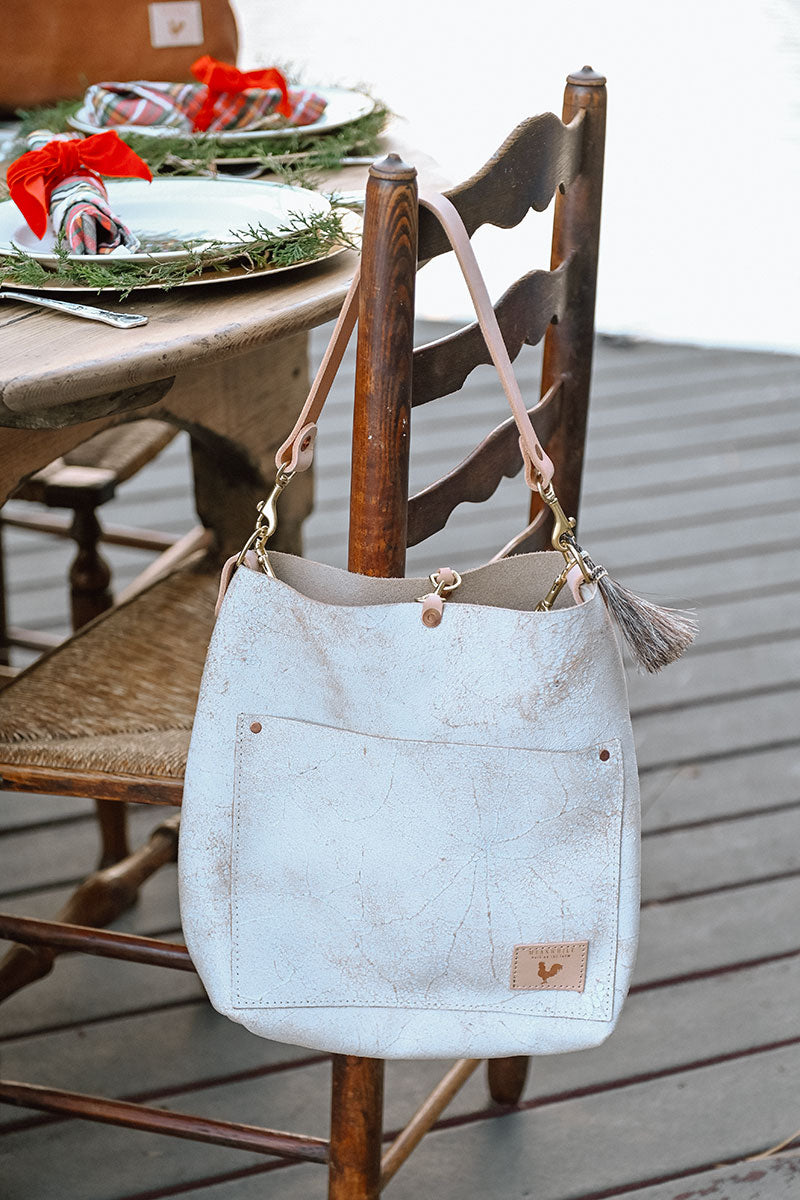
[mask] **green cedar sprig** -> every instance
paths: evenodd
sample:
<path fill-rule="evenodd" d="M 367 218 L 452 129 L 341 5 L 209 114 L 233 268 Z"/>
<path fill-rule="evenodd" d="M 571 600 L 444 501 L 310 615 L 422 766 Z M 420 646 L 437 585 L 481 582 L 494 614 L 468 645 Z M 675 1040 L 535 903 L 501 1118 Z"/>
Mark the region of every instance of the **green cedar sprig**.
<path fill-rule="evenodd" d="M 341 210 L 334 205 L 331 210 L 310 216 L 291 214 L 287 225 L 279 231 L 269 230 L 260 224 L 232 232 L 230 243 L 170 240 L 170 250 L 178 246 L 186 255 L 185 259 L 164 261 L 153 257 L 143 262 L 121 262 L 110 259 L 106 262 L 82 261 L 79 255 L 71 257 L 63 242 L 55 246 L 56 264 L 45 266 L 23 250 L 0 255 L 0 280 L 30 287 L 40 287 L 54 282 L 97 290 L 112 289 L 124 300 L 135 288 L 156 287 L 166 291 L 194 279 L 207 277 L 212 281 L 215 274 L 240 266 L 247 272 L 298 265 L 320 259 L 341 247 L 357 248 L 354 236 L 344 228 Z"/>
<path fill-rule="evenodd" d="M 346 157 L 374 155 L 379 151 L 378 139 L 391 114 L 385 105 L 377 102 L 374 110 L 338 130 L 323 134 L 311 134 L 300 129 L 290 130 L 280 136 L 236 142 L 226 142 L 210 136 L 192 137 L 180 134 L 156 138 L 133 134 L 121 135 L 136 153 L 146 161 L 155 175 L 178 175 L 216 174 L 226 159 L 255 158 L 263 170 L 293 183 L 313 187 L 320 172 L 335 170 Z M 78 110 L 80 102 L 66 101 L 52 106 L 21 112 L 22 123 L 10 157 L 16 157 L 25 152 L 27 135 L 35 129 L 49 129 L 55 132 L 69 131 L 68 118 Z"/>

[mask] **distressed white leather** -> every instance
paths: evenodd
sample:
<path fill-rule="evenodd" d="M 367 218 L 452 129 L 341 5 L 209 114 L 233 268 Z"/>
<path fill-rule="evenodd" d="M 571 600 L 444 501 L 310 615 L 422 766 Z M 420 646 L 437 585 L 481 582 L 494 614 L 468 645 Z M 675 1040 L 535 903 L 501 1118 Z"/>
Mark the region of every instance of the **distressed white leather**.
<path fill-rule="evenodd" d="M 565 589 L 554 612 L 532 611 L 564 563 L 560 553 L 520 555 L 466 573 L 434 629 L 422 624 L 417 598 L 431 589 L 427 580 L 371 579 L 277 553 L 269 556 L 278 579 L 242 566 L 235 572 L 222 605 L 207 659 L 187 766 L 179 860 L 182 919 L 189 951 L 216 1009 L 262 1036 L 333 1052 L 391 1058 L 544 1054 L 595 1046 L 612 1031 L 628 987 L 638 929 L 639 829 L 638 785 L 623 666 L 605 605 L 592 585 L 582 605 Z M 515 945 L 588 941 L 585 990 L 511 988 Z"/>

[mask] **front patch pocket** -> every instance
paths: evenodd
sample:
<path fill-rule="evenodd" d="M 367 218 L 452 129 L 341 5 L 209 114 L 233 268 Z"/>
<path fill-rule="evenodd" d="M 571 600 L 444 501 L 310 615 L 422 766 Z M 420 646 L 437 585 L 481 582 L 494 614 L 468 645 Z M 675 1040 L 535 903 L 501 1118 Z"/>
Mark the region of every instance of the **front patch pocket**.
<path fill-rule="evenodd" d="M 240 1009 L 320 1006 L 466 1010 L 608 1021 L 612 1016 L 616 952 L 623 786 L 622 750 L 617 740 L 563 752 L 387 738 L 261 714 L 242 714 L 238 719 L 232 849 L 232 1006 Z M 588 942 L 583 990 L 511 989 L 515 946 Z"/>

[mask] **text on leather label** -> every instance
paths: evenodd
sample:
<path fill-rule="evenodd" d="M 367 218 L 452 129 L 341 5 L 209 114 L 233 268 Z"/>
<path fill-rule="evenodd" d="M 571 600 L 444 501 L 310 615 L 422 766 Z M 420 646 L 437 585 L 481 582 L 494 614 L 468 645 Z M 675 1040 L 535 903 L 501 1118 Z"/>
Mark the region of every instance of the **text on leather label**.
<path fill-rule="evenodd" d="M 200 46 L 203 42 L 202 6 L 199 0 L 163 0 L 148 5 L 151 45 L 155 48 L 161 48 L 183 46 Z"/>
<path fill-rule="evenodd" d="M 588 940 L 563 943 L 551 943 L 516 945 L 513 954 L 510 985 L 512 989 L 533 990 L 565 990 L 583 992 L 585 984 L 586 964 L 588 952 Z"/>

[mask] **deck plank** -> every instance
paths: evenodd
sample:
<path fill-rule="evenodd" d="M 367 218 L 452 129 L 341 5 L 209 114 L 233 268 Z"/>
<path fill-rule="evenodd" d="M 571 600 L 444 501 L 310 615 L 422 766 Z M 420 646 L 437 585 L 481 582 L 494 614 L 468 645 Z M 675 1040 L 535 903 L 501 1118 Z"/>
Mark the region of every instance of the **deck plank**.
<path fill-rule="evenodd" d="M 687 710 L 642 715 L 637 721 L 634 731 L 640 768 L 644 770 L 671 762 L 689 762 L 746 748 L 753 750 L 798 739 L 798 688 L 791 692 L 774 692 L 750 697 L 719 700 L 703 706 L 702 721 L 693 720 Z"/>
<path fill-rule="evenodd" d="M 582 534 L 593 537 L 612 537 L 619 528 L 647 528 L 655 534 L 677 522 L 685 530 L 701 530 L 710 523 L 739 521 L 743 512 L 756 513 L 769 518 L 777 508 L 796 508 L 800 497 L 800 478 L 795 468 L 796 452 L 794 457 L 787 451 L 788 462 L 780 467 L 773 463 L 771 467 L 769 497 L 765 498 L 764 480 L 759 474 L 741 479 L 732 478 L 730 471 L 672 492 L 666 508 L 663 495 L 654 485 L 638 494 L 632 503 L 629 491 L 610 478 L 607 485 L 601 485 L 596 472 L 588 474 L 580 524 Z M 513 486 L 491 500 L 491 518 L 499 527 L 517 519 L 524 493 L 520 485 Z M 346 521 L 347 501 L 338 484 L 338 471 L 327 480 L 317 481 L 325 490 L 325 516 L 334 520 Z"/>
<path fill-rule="evenodd" d="M 800 881 L 796 878 L 751 884 L 740 889 L 645 908 L 634 980 L 639 987 L 676 977 L 728 967 L 752 959 L 771 958 L 800 949 L 800 931 L 788 915 L 800 908 Z M 23 991 L 4 1003 L 0 1042 L 35 1032 L 147 1009 L 148 1005 L 166 1007 L 203 994 L 198 981 L 191 975 L 128 963 L 105 961 L 87 956 L 65 956 L 59 963 L 55 973 L 37 984 L 35 1007 Z"/>
<path fill-rule="evenodd" d="M 702 1200 L 706 1197 L 715 1197 L 719 1200 L 794 1200 L 800 1191 L 800 1156 L 784 1155 L 751 1163 L 745 1162 L 686 1177 L 680 1180 L 629 1193 L 629 1200 Z"/>
<path fill-rule="evenodd" d="M 795 873 L 800 876 L 800 806 L 775 813 L 761 813 L 731 821 L 675 832 L 664 832 L 644 839 L 642 851 L 642 873 L 645 902 L 649 904 L 693 894 L 703 890 L 729 888 L 753 881 Z"/>
<path fill-rule="evenodd" d="M 548 1105 L 498 1121 L 484 1121 L 429 1136 L 393 1183 L 396 1200 L 412 1200 L 421 1194 L 454 1196 L 456 1179 L 475 1196 L 502 1196 L 508 1200 L 534 1195 L 539 1200 L 573 1200 L 640 1180 L 644 1182 L 691 1168 L 739 1157 L 743 1146 L 752 1154 L 781 1138 L 796 1098 L 791 1067 L 800 1065 L 800 1047 L 766 1053 L 593 1096 Z M 302 1193 L 288 1189 L 277 1193 L 291 1200 Z M 691 1086 L 692 1104 L 686 1104 L 686 1091 Z M 229 1189 L 230 1200 L 239 1200 L 235 1189 Z"/>
<path fill-rule="evenodd" d="M 798 1035 L 793 1003 L 800 978 L 800 953 L 794 957 L 707 978 L 695 984 L 678 984 L 632 994 L 614 1040 L 579 1054 L 545 1056 L 534 1061 L 524 1096 L 525 1104 L 582 1090 L 619 1086 L 637 1078 L 659 1074 L 772 1045 Z M 20 1039 L 3 1047 L 3 1066 L 7 1077 L 49 1082 L 53 1086 L 93 1092 L 106 1088 L 115 1095 L 136 1099 L 147 1093 L 169 1089 L 168 1105 L 180 1107 L 175 1098 L 190 1084 L 229 1077 L 232 1089 L 242 1086 L 237 1074 L 271 1069 L 306 1059 L 312 1052 L 252 1037 L 241 1027 L 213 1013 L 207 1005 L 188 1004 L 163 1013 L 147 1013 L 70 1030 Z M 419 1078 L 420 1063 L 399 1063 L 390 1067 L 400 1107 L 412 1105 L 426 1083 Z M 447 1115 L 469 1113 L 489 1106 L 481 1077 L 477 1086 L 461 1092 Z M 21 1111 L 0 1105 L 0 1126 L 18 1122 Z M 205 1111 L 207 1102 L 200 1098 L 185 1101 L 196 1111 Z M 431 1070 L 433 1075 L 444 1070 L 442 1063 Z"/>
<path fill-rule="evenodd" d="M 794 1100 L 791 1066 L 800 1063 L 800 1048 L 761 1053 L 713 1067 L 686 1072 L 612 1091 L 545 1105 L 494 1119 L 471 1122 L 429 1134 L 390 1186 L 396 1200 L 417 1200 L 421 1196 L 489 1198 L 499 1196 L 509 1200 L 582 1200 L 602 1194 L 614 1197 L 622 1186 L 709 1167 L 713 1163 L 740 1157 L 742 1144 L 753 1154 L 779 1136 Z M 323 1170 L 303 1165 L 238 1179 L 223 1179 L 217 1184 L 192 1190 L 195 1200 L 323 1200 L 326 1188 Z M 145 1192 L 140 1186 L 121 1193 L 112 1174 L 98 1160 L 97 1167 L 116 1190 L 102 1193 L 103 1200 L 135 1200 Z M 693 1105 L 686 1105 L 687 1088 L 692 1092 Z"/>
<path fill-rule="evenodd" d="M 433 1133 L 391 1186 L 395 1195 L 573 1200 L 635 1187 L 634 1200 L 673 1200 L 721 1183 L 735 1200 L 771 1200 L 772 1192 L 737 1193 L 739 1168 L 708 1169 L 762 1149 L 793 1131 L 789 1081 L 800 1030 L 792 999 L 800 970 L 800 851 L 800 721 L 800 629 L 793 603 L 800 577 L 800 476 L 796 471 L 800 360 L 789 356 L 599 339 L 597 347 L 581 529 L 593 552 L 628 584 L 666 599 L 698 604 L 703 628 L 698 646 L 659 679 L 630 674 L 630 690 L 642 771 L 644 902 L 640 947 L 632 993 L 614 1038 L 594 1051 L 535 1060 L 522 1112 L 496 1120 L 488 1107 L 482 1072 L 471 1080 L 450 1111 L 456 1124 Z M 3 1072 L 61 1086 L 130 1096 L 157 1090 L 168 1107 L 324 1133 L 327 1121 L 327 1065 L 304 1065 L 307 1051 L 259 1040 L 212 1012 L 192 976 L 69 955 L 48 979 L 4 1006 L 0 1019 Z M 313 1200 L 324 1195 L 324 1171 L 303 1167 L 267 1171 L 256 1156 L 79 1123 L 57 1122 L 11 1133 L 25 1112 L 6 1108 L 0 1113 L 0 1168 L 10 1200 L 125 1200 L 184 1186 L 195 1200 Z M 1 889 L 22 889 L 1 906 L 47 917 L 68 895 L 62 881 L 78 876 L 95 855 L 93 822 L 79 801 L 12 796 L 0 799 L 0 853 L 9 865 Z M 480 367 L 456 396 L 414 412 L 413 480 L 426 482 L 459 459 L 507 410 L 490 368 Z M 320 428 L 316 511 L 306 526 L 306 553 L 344 563 L 353 354 L 351 348 Z M 409 556 L 409 571 L 423 573 L 446 558 L 459 566 L 482 562 L 525 523 L 525 496 L 519 480 L 508 480 L 487 507 L 458 511 L 441 535 Z M 67 543 L 7 530 L 13 619 L 65 630 Z M 193 524 L 186 439 L 181 437 L 104 510 L 106 520 L 183 531 Z M 178 929 L 174 867 L 150 882 L 117 927 L 148 933 Z M 405 1119 L 441 1064 L 397 1063 L 389 1065 L 387 1126 Z M 524 395 L 537 395 L 540 352 L 525 348 L 517 362 Z M 110 547 L 107 554 L 124 585 L 146 557 Z M 795 1168 L 770 1164 L 763 1187 L 782 1187 Z M 160 817 L 147 812 L 134 818 L 139 836 Z M 323 328 L 312 335 L 313 354 L 320 357 L 327 334 Z M 449 330 L 423 322 L 422 340 Z M 259 1174 L 233 1178 L 252 1164 Z"/>
<path fill-rule="evenodd" d="M 567 1103 L 590 1108 L 590 1124 L 597 1120 L 602 1103 L 624 1112 L 632 1102 L 630 1094 L 644 1088 L 673 1090 L 676 1075 L 683 1084 L 714 1086 L 704 1077 L 717 1070 L 723 1078 L 735 1069 L 741 1079 L 755 1063 L 756 1086 L 761 1060 L 785 1054 L 789 1064 L 799 1058 L 796 1046 L 778 1051 L 761 1050 L 710 1066 L 701 1065 L 714 1057 L 706 1052 L 685 1071 L 671 1061 L 668 1072 L 656 1079 L 638 1082 L 641 1075 L 651 1073 L 648 1042 L 652 1042 L 652 1020 L 662 1023 L 665 1014 L 651 1011 L 647 1030 L 630 1065 L 636 1068 L 616 1086 L 608 1086 L 576 1097 L 591 1087 L 585 1061 L 577 1080 L 569 1071 L 570 1059 L 580 1063 L 596 1052 L 540 1060 L 527 1096 L 525 1112 L 515 1119 L 527 1122 L 529 1133 L 528 1153 L 512 1165 L 515 1179 L 523 1178 L 540 1163 L 535 1147 L 541 1122 L 554 1109 Z M 327 1135 L 327 1065 L 270 1073 L 230 1086 L 213 1086 L 171 1095 L 164 1105 L 179 1111 L 194 1111 L 234 1121 L 244 1112 L 256 1114 L 259 1120 L 280 1128 L 301 1128 L 317 1137 Z M 105 1200 L 127 1193 L 113 1169 L 98 1169 L 98 1139 L 113 1163 L 117 1146 L 122 1154 L 130 1132 L 106 1129 L 101 1140 L 82 1127 L 60 1122 L 47 1126 L 48 1148 L 67 1165 L 60 1184 L 67 1189 L 71 1179 L 85 1179 L 82 1200 Z M 206 1174 L 259 1162 L 258 1156 L 237 1154 L 217 1148 L 166 1142 L 153 1135 L 134 1135 L 147 1162 L 137 1173 L 136 1190 L 169 1187 Z M 389 1064 L 387 1075 L 386 1125 L 389 1130 L 403 1123 L 421 1097 L 442 1073 L 444 1063 Z M 732 1134 L 720 1121 L 701 1150 L 696 1137 L 688 1159 L 686 1147 L 662 1149 L 662 1170 L 667 1175 L 707 1161 L 716 1153 L 716 1136 Z M 489 1115 L 483 1078 L 476 1076 L 461 1094 L 450 1116 Z M 457 1144 L 477 1126 L 473 1124 L 432 1135 L 447 1142 L 445 1156 L 454 1160 Z M 0 1164 L 5 1154 L 12 1158 L 17 1145 L 30 1139 L 28 1134 L 8 1130 L 0 1142 Z M 571 1175 L 544 1194 L 559 1198 L 581 1194 L 573 1190 Z M 575 1166 L 588 1170 L 592 1159 L 582 1161 L 587 1148 L 583 1142 Z M 739 1112 L 740 1130 L 757 1139 L 758 1131 L 745 1126 Z M 679 1024 L 673 1024 L 671 1045 L 682 1032 Z M 579 1136 L 571 1110 L 570 1121 L 572 1137 Z M 786 1080 L 782 1095 L 790 1095 L 790 1082 Z M 772 1118 L 781 1111 L 773 1099 Z M 773 1063 L 774 1074 L 781 1075 L 781 1066 Z M 774 1125 L 768 1129 L 767 1138 L 774 1136 Z M 37 1182 L 35 1166 L 30 1184 Z M 14 1181 L 13 1165 L 7 1179 Z M 497 1193 L 477 1191 L 480 1196 Z"/>
<path fill-rule="evenodd" d="M 794 638 L 782 638 L 766 644 L 762 642 L 737 648 L 724 647 L 720 650 L 703 655 L 690 655 L 675 664 L 658 680 L 632 672 L 629 676 L 629 695 L 632 712 L 636 720 L 652 708 L 664 709 L 670 706 L 687 706 L 725 697 L 733 699 L 739 693 L 752 694 L 757 690 L 784 690 L 800 682 L 800 633 Z"/>
<path fill-rule="evenodd" d="M 93 801 L 75 797 L 60 797 L 39 795 L 34 793 L 29 794 L 0 792 L 0 836 L 10 832 L 31 826 L 43 826 L 54 820 L 79 819 L 92 815 L 93 810 Z M 5 844 L 0 841 L 0 853 L 6 854 Z"/>
<path fill-rule="evenodd" d="M 643 773 L 641 780 L 642 819 L 644 831 L 701 821 L 709 821 L 755 811 L 759 808 L 796 803 L 800 798 L 800 744 L 791 747 L 761 751 L 749 750 L 720 761 L 666 767 Z"/>
<path fill-rule="evenodd" d="M 99 852 L 98 831 L 94 818 L 90 815 L 81 821 L 54 827 L 49 837 L 51 851 L 46 857 L 42 855 L 42 831 L 38 829 L 7 833 L 0 843 L 0 852 L 4 854 L 5 866 L 0 884 L 0 907 L 8 896 L 33 886 L 51 887 L 65 880 L 74 880 L 95 869 Z M 128 819 L 131 842 L 136 845 L 145 840 L 150 831 L 168 816 L 172 809 L 153 809 L 148 806 L 131 806 Z"/>

